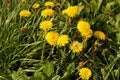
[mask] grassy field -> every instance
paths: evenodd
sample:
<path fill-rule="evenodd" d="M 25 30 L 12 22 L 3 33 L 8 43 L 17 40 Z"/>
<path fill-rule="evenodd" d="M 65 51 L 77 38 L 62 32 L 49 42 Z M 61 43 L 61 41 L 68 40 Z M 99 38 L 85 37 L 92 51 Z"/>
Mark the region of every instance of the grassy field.
<path fill-rule="evenodd" d="M 0 80 L 119 80 L 120 78 L 120 0 L 48 0 L 0 0 Z"/>

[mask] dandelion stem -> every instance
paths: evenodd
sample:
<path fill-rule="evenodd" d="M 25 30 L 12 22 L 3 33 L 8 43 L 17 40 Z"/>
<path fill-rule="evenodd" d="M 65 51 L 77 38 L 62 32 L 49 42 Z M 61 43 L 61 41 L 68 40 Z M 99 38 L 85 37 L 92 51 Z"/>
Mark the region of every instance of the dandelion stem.
<path fill-rule="evenodd" d="M 47 56 L 47 61 L 49 59 L 54 52 L 54 47 L 56 46 L 53 46 L 51 51 L 48 57 Z"/>
<path fill-rule="evenodd" d="M 44 41 L 43 39 L 44 43 L 43 41 L 43 46 L 41 58 L 41 62 L 43 62 L 45 49 L 45 39 L 44 39 L 47 32 L 46 30 L 43 36 Z"/>

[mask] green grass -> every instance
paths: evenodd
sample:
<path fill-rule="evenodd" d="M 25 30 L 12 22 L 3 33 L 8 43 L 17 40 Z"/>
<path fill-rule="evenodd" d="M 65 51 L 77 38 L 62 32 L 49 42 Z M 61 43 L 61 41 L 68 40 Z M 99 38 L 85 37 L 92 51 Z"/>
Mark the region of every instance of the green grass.
<path fill-rule="evenodd" d="M 90 23 L 92 31 L 100 30 L 103 31 L 106 35 L 108 39 L 104 41 L 100 40 L 99 39 L 100 44 L 96 47 L 94 44 L 97 39 L 92 36 L 84 45 L 85 47 L 83 51 L 77 54 L 72 52 L 69 48 L 69 44 L 68 44 L 64 47 L 50 46 L 44 39 L 45 33 L 43 30 L 39 29 L 39 23 L 45 19 L 43 18 L 42 18 L 40 14 L 43 9 L 45 9 L 44 4 L 47 0 L 29 0 L 25 3 L 23 3 L 19 0 L 0 0 L 0 80 L 81 80 L 78 71 L 81 67 L 79 66 L 79 62 L 82 61 L 85 63 L 83 67 L 87 67 L 91 69 L 92 73 L 90 80 L 119 80 L 120 68 L 119 64 L 120 64 L 119 58 L 120 53 L 119 49 L 120 43 L 120 8 L 120 1 L 118 0 L 67 0 L 63 3 L 64 0 L 56 0 L 56 3 L 54 8 L 52 9 L 56 10 L 55 15 L 52 19 L 51 19 L 54 24 L 53 29 L 51 29 L 60 33 L 67 34 L 71 39 L 71 41 L 76 40 L 82 42 L 82 39 L 76 27 L 79 20 L 82 19 Z M 81 9 L 80 14 L 76 17 L 72 19 L 67 20 L 61 13 L 63 9 L 64 9 L 71 5 L 79 5 L 84 5 L 84 9 Z M 19 16 L 19 12 L 24 9 L 29 9 L 32 13 L 32 15 L 28 18 L 24 18 Z M 40 4 L 41 5 L 39 9 L 32 9 L 31 5 L 32 6 L 34 2 L 39 2 Z M 64 29 L 64 26 L 68 26 L 65 31 L 61 31 Z M 26 29 L 21 31 L 21 27 Z"/>

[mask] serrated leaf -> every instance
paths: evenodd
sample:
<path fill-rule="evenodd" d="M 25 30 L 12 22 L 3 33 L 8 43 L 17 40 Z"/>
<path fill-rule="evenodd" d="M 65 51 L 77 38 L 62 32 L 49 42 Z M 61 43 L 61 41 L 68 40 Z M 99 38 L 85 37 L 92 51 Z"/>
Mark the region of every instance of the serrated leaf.
<path fill-rule="evenodd" d="M 49 62 L 45 63 L 43 70 L 43 71 L 49 78 L 54 72 L 54 66 L 52 62 Z"/>

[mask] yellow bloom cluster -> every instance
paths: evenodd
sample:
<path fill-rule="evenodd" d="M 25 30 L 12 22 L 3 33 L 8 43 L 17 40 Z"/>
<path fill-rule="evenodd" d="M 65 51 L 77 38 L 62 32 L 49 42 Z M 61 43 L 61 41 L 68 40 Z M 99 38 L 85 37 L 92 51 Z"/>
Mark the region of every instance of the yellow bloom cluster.
<path fill-rule="evenodd" d="M 78 15 L 78 6 L 71 6 L 69 7 L 61 12 L 63 13 L 61 14 L 65 14 L 70 17 L 76 17 L 74 16 Z"/>
<path fill-rule="evenodd" d="M 45 39 L 50 45 L 56 45 L 60 47 L 64 46 L 69 42 L 69 38 L 68 35 L 61 35 L 58 33 L 54 31 L 51 31 L 46 34 Z"/>
<path fill-rule="evenodd" d="M 56 45 L 57 43 L 57 42 L 59 35 L 58 33 L 54 31 L 51 31 L 47 33 L 45 37 L 45 40 L 51 45 Z"/>
<path fill-rule="evenodd" d="M 106 39 L 106 35 L 101 31 L 95 31 L 94 34 L 95 37 L 99 39 L 104 40 Z"/>
<path fill-rule="evenodd" d="M 79 21 L 77 25 L 77 27 L 78 31 L 82 34 L 81 35 L 86 42 L 93 34 L 92 28 L 91 30 L 90 28 L 90 24 L 87 22 L 83 21 Z"/>
<path fill-rule="evenodd" d="M 60 35 L 57 41 L 57 45 L 61 47 L 61 46 L 65 46 L 69 41 L 69 39 L 68 35 Z"/>
<path fill-rule="evenodd" d="M 50 1 L 47 2 L 43 5 L 47 6 L 54 7 L 54 3 Z"/>
<path fill-rule="evenodd" d="M 47 30 L 51 28 L 52 28 L 53 24 L 51 21 L 42 21 L 40 24 L 39 28 L 44 29 L 42 30 Z"/>
<path fill-rule="evenodd" d="M 50 17 L 54 16 L 54 12 L 55 14 L 54 10 L 50 9 L 45 9 L 41 12 L 41 16 L 46 17 L 50 16 L 48 17 Z"/>
<path fill-rule="evenodd" d="M 29 17 L 31 14 L 32 13 L 28 10 L 24 10 L 20 11 L 19 15 L 22 17 Z"/>
<path fill-rule="evenodd" d="M 71 45 L 70 43 L 70 48 L 73 52 L 73 53 L 77 52 L 77 53 L 83 50 L 83 46 L 82 43 L 81 43 L 77 41 L 73 41 Z"/>
<path fill-rule="evenodd" d="M 79 74 L 82 79 L 83 80 L 89 80 L 89 79 L 92 75 L 92 73 L 90 69 L 88 68 L 82 68 L 79 70 Z"/>
<path fill-rule="evenodd" d="M 33 9 L 36 9 L 40 7 L 40 4 L 38 3 L 34 3 L 32 6 Z"/>

